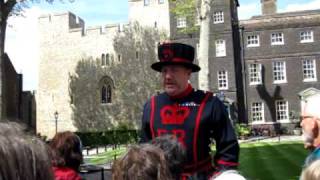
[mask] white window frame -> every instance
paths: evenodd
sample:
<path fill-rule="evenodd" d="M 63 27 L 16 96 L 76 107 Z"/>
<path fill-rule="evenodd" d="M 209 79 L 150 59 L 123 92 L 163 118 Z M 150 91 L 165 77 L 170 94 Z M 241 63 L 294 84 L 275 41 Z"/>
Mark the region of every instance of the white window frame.
<path fill-rule="evenodd" d="M 224 12 L 222 11 L 216 11 L 218 12 L 214 12 L 213 17 L 213 23 L 216 24 L 224 23 Z"/>
<path fill-rule="evenodd" d="M 149 6 L 150 4 L 150 0 L 144 0 L 144 6 Z"/>
<path fill-rule="evenodd" d="M 220 40 L 216 40 L 215 43 L 216 53 L 216 57 L 222 57 L 226 56 L 226 45 L 225 40 L 219 39 Z"/>
<path fill-rule="evenodd" d="M 177 26 L 175 27 L 180 28 L 185 28 L 187 26 L 186 23 L 186 17 L 177 17 Z"/>
<path fill-rule="evenodd" d="M 227 90 L 228 88 L 228 72 L 226 70 L 222 70 L 217 72 L 218 85 L 218 89 L 221 90 Z"/>
<path fill-rule="evenodd" d="M 259 35 L 248 35 L 247 38 L 247 47 L 258 47 L 260 46 Z"/>
<path fill-rule="evenodd" d="M 257 63 L 250 63 L 248 68 L 249 70 L 249 85 L 257 85 L 262 84 L 262 65 Z"/>
<path fill-rule="evenodd" d="M 275 101 L 276 111 L 276 118 L 277 122 L 289 122 L 289 108 L 288 101 L 282 100 L 277 100 Z"/>
<path fill-rule="evenodd" d="M 307 30 L 305 31 L 301 31 L 300 34 L 300 43 L 309 43 L 314 42 L 313 33 L 313 31 L 311 30 Z"/>
<path fill-rule="evenodd" d="M 271 33 L 270 37 L 271 45 L 283 45 L 284 43 L 284 34 L 281 32 L 274 32 L 276 33 Z"/>
<path fill-rule="evenodd" d="M 272 63 L 273 75 L 273 82 L 276 84 L 285 83 L 287 82 L 286 71 L 286 62 L 284 61 L 275 61 Z"/>
<path fill-rule="evenodd" d="M 164 4 L 164 0 L 158 0 L 158 4 Z"/>
<path fill-rule="evenodd" d="M 251 105 L 251 114 L 252 124 L 258 124 L 263 123 L 265 122 L 264 109 L 264 103 L 260 101 L 261 102 L 252 102 Z"/>
<path fill-rule="evenodd" d="M 302 61 L 302 66 L 303 78 L 303 82 L 308 82 L 317 81 L 316 63 L 315 59 L 306 59 Z"/>

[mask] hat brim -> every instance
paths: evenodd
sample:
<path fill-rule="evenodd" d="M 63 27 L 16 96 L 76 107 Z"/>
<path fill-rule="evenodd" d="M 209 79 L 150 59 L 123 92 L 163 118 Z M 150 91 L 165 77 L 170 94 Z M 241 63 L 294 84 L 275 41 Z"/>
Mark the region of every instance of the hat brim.
<path fill-rule="evenodd" d="M 198 65 L 189 63 L 181 62 L 176 62 L 169 61 L 165 62 L 157 62 L 152 64 L 151 67 L 152 69 L 156 71 L 161 72 L 161 71 L 163 67 L 163 66 L 170 65 L 181 65 L 191 69 L 193 73 L 194 72 L 197 72 L 201 70 L 201 69 Z"/>

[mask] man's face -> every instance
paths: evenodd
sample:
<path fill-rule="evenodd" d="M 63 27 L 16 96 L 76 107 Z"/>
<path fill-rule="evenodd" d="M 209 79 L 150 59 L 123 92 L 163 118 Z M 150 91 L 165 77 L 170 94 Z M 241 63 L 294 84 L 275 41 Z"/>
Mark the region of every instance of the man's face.
<path fill-rule="evenodd" d="M 191 73 L 191 69 L 189 69 L 183 66 L 179 65 L 166 65 L 168 66 L 164 66 L 161 71 L 162 79 L 162 84 L 165 91 L 169 96 L 174 96 L 178 95 L 184 91 L 187 87 L 188 83 L 188 81 L 190 78 Z"/>
<path fill-rule="evenodd" d="M 301 116 L 301 122 L 300 124 L 302 128 L 303 132 L 302 137 L 303 135 L 304 144 L 305 148 L 309 149 L 313 149 L 314 147 L 315 131 L 316 133 L 317 127 L 317 118 L 314 116 L 312 116 L 304 114 L 305 115 Z"/>

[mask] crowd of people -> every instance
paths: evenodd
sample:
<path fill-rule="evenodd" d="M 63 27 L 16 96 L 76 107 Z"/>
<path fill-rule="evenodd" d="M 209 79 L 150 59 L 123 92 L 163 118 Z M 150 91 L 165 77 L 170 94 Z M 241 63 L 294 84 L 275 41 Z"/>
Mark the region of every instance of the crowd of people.
<path fill-rule="evenodd" d="M 112 179 L 117 180 L 214 180 L 242 180 L 246 179 L 237 171 L 239 156 L 239 144 L 227 112 L 222 102 L 210 92 L 194 89 L 189 82 L 192 73 L 200 71 L 200 67 L 194 63 L 194 47 L 185 44 L 167 42 L 159 45 L 158 50 L 159 61 L 153 64 L 151 68 L 160 73 L 164 92 L 151 97 L 146 103 L 143 109 L 141 142 L 130 147 L 124 156 L 114 162 L 112 169 Z M 10 122 L 0 122 L 0 180 L 17 180 L 21 179 L 28 180 L 80 180 L 79 168 L 83 160 L 81 139 L 72 132 L 58 132 L 48 144 L 35 137 L 24 133 L 24 129 L 20 125 Z M 301 117 L 301 125 L 303 133 L 305 148 L 312 150 L 304 163 L 300 180 L 313 180 L 320 179 L 320 112 L 317 108 L 320 101 L 319 97 L 303 102 Z M 211 153 L 210 144 L 214 140 L 216 148 L 215 155 Z"/>

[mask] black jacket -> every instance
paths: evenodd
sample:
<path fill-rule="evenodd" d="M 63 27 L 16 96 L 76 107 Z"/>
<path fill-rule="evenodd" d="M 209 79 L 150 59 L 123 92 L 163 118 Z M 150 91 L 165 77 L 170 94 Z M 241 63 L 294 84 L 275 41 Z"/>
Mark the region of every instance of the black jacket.
<path fill-rule="evenodd" d="M 145 104 L 142 119 L 142 142 L 147 142 L 153 138 L 165 134 L 172 134 L 176 135 L 181 143 L 186 147 L 187 155 L 187 161 L 184 167 L 184 172 L 191 174 L 202 172 L 206 172 L 210 174 L 218 172 L 227 169 L 235 169 L 238 165 L 239 147 L 235 133 L 228 116 L 228 114 L 224 105 L 220 100 L 209 92 L 206 93 L 200 90 L 196 90 L 192 89 L 184 96 L 179 98 L 172 98 L 165 93 L 154 96 Z M 211 157 L 209 153 L 210 149 L 209 145 L 212 138 L 215 140 L 216 150 L 214 157 Z M 212 164 L 212 158 L 215 165 Z"/>

